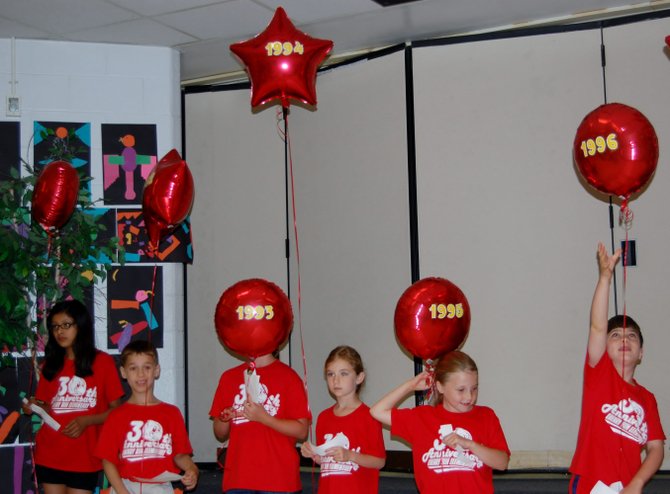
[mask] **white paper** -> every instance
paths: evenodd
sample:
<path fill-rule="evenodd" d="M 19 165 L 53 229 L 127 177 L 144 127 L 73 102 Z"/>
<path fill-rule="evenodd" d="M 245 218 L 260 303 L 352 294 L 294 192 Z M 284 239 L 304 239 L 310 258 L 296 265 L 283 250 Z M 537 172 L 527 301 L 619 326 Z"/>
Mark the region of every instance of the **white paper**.
<path fill-rule="evenodd" d="M 459 462 L 466 466 L 471 468 L 477 463 L 466 454 L 464 449 L 460 445 L 456 445 L 455 449 L 457 453 L 456 457 Z M 440 432 L 442 435 L 441 439 L 446 436 L 454 432 L 453 426 L 451 424 L 441 425 Z"/>
<path fill-rule="evenodd" d="M 60 427 L 60 423 L 59 423 L 41 407 L 35 403 L 31 403 L 25 398 L 23 398 L 23 403 L 28 406 L 35 413 L 42 418 L 45 423 L 56 431 L 59 431 Z"/>
<path fill-rule="evenodd" d="M 598 481 L 590 492 L 590 494 L 616 494 L 623 490 L 623 484 L 620 482 L 615 482 L 609 486 L 602 482 L 603 481 Z"/>
<path fill-rule="evenodd" d="M 244 370 L 244 377 L 247 394 L 249 401 L 255 403 L 261 403 L 261 398 L 262 390 L 260 382 L 260 378 L 257 374 L 255 369 L 250 373 Z"/>
<path fill-rule="evenodd" d="M 138 482 L 145 482 L 158 483 L 180 481 L 183 477 L 181 475 L 168 471 L 164 471 L 164 472 L 152 478 L 134 478 Z"/>
<path fill-rule="evenodd" d="M 326 451 L 331 448 L 336 447 L 341 447 L 349 450 L 349 443 L 346 437 L 341 433 L 335 434 L 335 436 L 318 446 L 313 446 L 312 449 L 314 453 L 320 456 L 326 456 Z"/>

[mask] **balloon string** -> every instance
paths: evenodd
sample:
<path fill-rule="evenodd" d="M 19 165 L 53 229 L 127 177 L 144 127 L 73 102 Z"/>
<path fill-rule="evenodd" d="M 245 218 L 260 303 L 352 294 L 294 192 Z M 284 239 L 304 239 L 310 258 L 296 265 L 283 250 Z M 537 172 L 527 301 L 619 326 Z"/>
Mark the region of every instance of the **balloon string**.
<path fill-rule="evenodd" d="M 297 286 L 298 324 L 301 349 L 301 354 L 303 366 L 303 380 L 306 393 L 309 397 L 307 379 L 308 377 L 303 333 L 302 328 L 302 308 L 301 285 L 300 256 L 296 206 L 294 173 L 292 155 L 292 151 L 290 135 L 288 123 L 288 112 L 284 112 L 285 133 L 285 137 L 288 147 L 289 167 L 291 191 L 291 201 L 296 254 Z"/>
<path fill-rule="evenodd" d="M 152 334 L 153 330 L 154 310 L 154 303 L 156 290 L 157 268 L 157 262 L 155 262 L 154 266 L 150 296 L 150 308 L 148 316 L 148 341 L 152 342 L 151 341 Z"/>

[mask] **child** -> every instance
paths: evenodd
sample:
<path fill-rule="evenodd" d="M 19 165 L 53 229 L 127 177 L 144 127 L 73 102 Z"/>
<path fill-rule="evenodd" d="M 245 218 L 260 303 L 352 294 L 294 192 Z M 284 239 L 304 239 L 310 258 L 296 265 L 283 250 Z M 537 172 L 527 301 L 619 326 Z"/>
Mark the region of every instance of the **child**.
<path fill-rule="evenodd" d="M 419 374 L 389 393 L 371 408 L 371 413 L 376 419 L 391 427 L 391 433 L 408 441 L 411 445 L 415 478 L 419 491 L 423 493 L 493 493 L 492 469 L 506 470 L 509 460 L 510 452 L 498 419 L 491 408 L 476 405 L 478 394 L 478 372 L 475 362 L 466 354 L 460 351 L 453 351 L 442 357 L 436 365 L 434 379 L 438 394 L 435 406 L 427 405 L 409 409 L 395 409 L 396 405 L 411 392 L 427 390 L 430 386 L 431 376 L 427 371 Z"/>
<path fill-rule="evenodd" d="M 385 450 L 381 425 L 370 416 L 369 407 L 359 399 L 359 392 L 365 378 L 364 367 L 359 353 L 350 346 L 339 346 L 331 351 L 325 362 L 325 376 L 330 394 L 335 398 L 336 404 L 320 413 L 316 425 L 316 436 L 318 444 L 334 440 L 343 445 L 330 446 L 321 455 L 314 451 L 316 447 L 308 442 L 303 443 L 301 449 L 302 455 L 315 461 L 320 467 L 319 494 L 337 494 L 345 492 L 349 494 L 367 494 L 378 491 L 379 471 L 385 464 Z"/>
<path fill-rule="evenodd" d="M 156 481 L 156 476 L 171 472 L 175 478 L 180 470 L 185 472 L 181 480 L 187 490 L 193 489 L 197 483 L 199 472 L 191 457 L 192 449 L 181 413 L 176 406 L 162 402 L 154 396 L 154 381 L 161 375 L 157 352 L 152 343 L 140 339 L 129 343 L 121 352 L 120 365 L 121 374 L 131 389 L 131 396 L 127 401 L 110 413 L 102 429 L 95 453 L 102 461 L 105 473 L 112 487 L 111 494 L 173 494 L 173 488 L 169 481 Z"/>
<path fill-rule="evenodd" d="M 591 305 L 590 326 L 586 360 L 584 367 L 584 377 L 581 420 L 576 450 L 570 468 L 571 474 L 570 493 L 589 493 L 598 482 L 617 488 L 624 486 L 622 493 L 641 493 L 644 485 L 660 467 L 664 454 L 664 436 L 654 395 L 635 381 L 634 372 L 643 355 L 643 338 L 639 327 L 630 316 L 616 316 L 607 321 L 610 286 L 614 268 L 621 254 L 619 249 L 610 257 L 603 244 L 599 243 L 597 253 L 599 276 Z M 646 450 L 645 461 L 641 461 L 641 450 Z"/>
<path fill-rule="evenodd" d="M 219 442 L 228 441 L 223 477 L 223 491 L 227 493 L 265 491 L 293 493 L 302 491 L 299 469 L 299 456 L 295 447 L 297 441 L 304 441 L 308 433 L 311 416 L 308 407 L 304 384 L 296 372 L 276 358 L 275 354 L 266 354 L 256 358 L 253 363 L 260 382 L 254 393 L 259 395 L 253 400 L 244 382 L 250 365 L 245 363 L 224 372 L 220 379 L 209 414 L 213 422 L 214 435 Z"/>
<path fill-rule="evenodd" d="M 99 426 L 105 419 L 110 409 L 118 405 L 124 393 L 112 358 L 107 354 L 96 349 L 92 319 L 85 305 L 75 299 L 56 303 L 49 312 L 46 323 L 49 331 L 49 337 L 45 349 L 45 358 L 41 368 L 41 378 L 38 384 L 35 396 L 31 401 L 45 409 L 61 426 L 58 431 L 44 423 L 37 434 L 35 453 L 36 475 L 46 494 L 57 494 L 91 492 L 97 487 L 101 463 L 93 454 L 99 431 Z M 30 408 L 24 407 L 25 413 L 31 413 Z"/>

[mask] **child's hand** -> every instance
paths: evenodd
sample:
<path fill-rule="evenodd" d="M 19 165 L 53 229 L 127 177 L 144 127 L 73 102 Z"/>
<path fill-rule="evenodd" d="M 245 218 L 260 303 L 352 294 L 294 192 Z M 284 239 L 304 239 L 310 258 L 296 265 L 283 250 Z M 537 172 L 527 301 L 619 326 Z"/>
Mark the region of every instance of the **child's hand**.
<path fill-rule="evenodd" d="M 465 450 L 471 450 L 472 440 L 463 437 L 454 432 L 453 432 L 445 436 L 442 436 L 441 439 L 444 444 L 450 448 L 455 450 L 459 447 Z"/>
<path fill-rule="evenodd" d="M 219 418 L 220 420 L 224 422 L 228 422 L 234 418 L 238 415 L 236 411 L 235 411 L 233 407 L 227 407 L 220 413 Z"/>
<path fill-rule="evenodd" d="M 617 249 L 612 256 L 609 255 L 603 243 L 599 241 L 597 251 L 597 258 L 598 262 L 599 272 L 601 276 L 606 276 L 611 277 L 615 266 L 619 259 L 621 255 L 621 249 Z"/>
<path fill-rule="evenodd" d="M 72 438 L 76 438 L 80 437 L 88 425 L 86 417 L 81 416 L 74 419 L 70 422 L 65 427 L 61 429 L 61 432 L 68 437 Z"/>
<path fill-rule="evenodd" d="M 181 481 L 184 486 L 186 490 L 191 490 L 196 487 L 198 480 L 199 475 L 199 471 L 197 467 L 193 466 L 193 467 L 187 469 L 181 479 Z"/>
<path fill-rule="evenodd" d="M 301 453 L 303 457 L 311 459 L 316 462 L 320 462 L 320 456 L 314 453 L 313 449 L 312 448 L 312 444 L 308 442 L 304 442 L 301 446 Z"/>
<path fill-rule="evenodd" d="M 31 408 L 30 409 L 30 404 L 35 404 L 44 409 L 46 413 L 51 414 L 51 408 L 49 404 L 43 401 L 39 400 L 34 397 L 30 397 L 28 400 L 28 404 L 22 403 L 22 410 L 25 415 L 31 415 L 33 412 Z"/>
<path fill-rule="evenodd" d="M 262 405 L 248 401 L 244 405 L 242 415 L 250 421 L 258 422 L 262 422 L 268 415 L 265 409 Z"/>
<path fill-rule="evenodd" d="M 413 391 L 424 391 L 430 389 L 433 383 L 433 375 L 426 371 L 424 371 L 419 374 L 413 377 L 408 383 Z"/>
<path fill-rule="evenodd" d="M 352 452 L 349 450 L 340 446 L 335 446 L 337 447 L 330 448 L 326 451 L 326 455 L 332 457 L 335 461 L 340 462 L 344 462 L 351 461 L 353 456 Z"/>

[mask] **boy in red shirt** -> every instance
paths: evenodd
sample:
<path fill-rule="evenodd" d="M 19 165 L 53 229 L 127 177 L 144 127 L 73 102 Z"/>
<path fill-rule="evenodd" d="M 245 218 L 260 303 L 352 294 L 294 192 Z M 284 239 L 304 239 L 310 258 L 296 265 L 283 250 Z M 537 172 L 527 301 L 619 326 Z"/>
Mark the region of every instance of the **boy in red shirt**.
<path fill-rule="evenodd" d="M 585 365 L 581 420 L 576 451 L 570 469 L 572 475 L 569 493 L 574 494 L 589 494 L 597 483 L 600 489 L 608 487 L 623 494 L 641 493 L 644 485 L 655 473 L 663 462 L 665 437 L 661 424 L 654 395 L 634 380 L 634 372 L 643 355 L 643 339 L 639 326 L 628 316 L 616 316 L 607 321 L 609 292 L 614 268 L 621 255 L 620 249 L 609 257 L 603 244 L 599 242 L 597 254 L 599 275 L 591 307 L 591 321 Z M 641 460 L 642 450 L 646 451 L 645 460 Z"/>
<path fill-rule="evenodd" d="M 181 413 L 176 406 L 162 402 L 155 397 L 153 393 L 155 379 L 159 377 L 160 371 L 157 351 L 149 341 L 138 340 L 128 344 L 121 353 L 121 375 L 128 383 L 132 391 L 130 398 L 110 414 L 104 424 L 95 452 L 96 456 L 102 460 L 104 471 L 112 487 L 112 494 L 173 494 L 171 480 L 180 480 L 188 491 L 197 485 L 199 472 L 191 457 L 192 449 Z"/>

